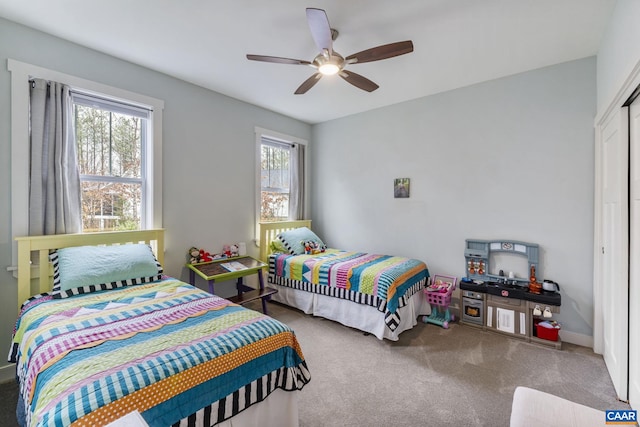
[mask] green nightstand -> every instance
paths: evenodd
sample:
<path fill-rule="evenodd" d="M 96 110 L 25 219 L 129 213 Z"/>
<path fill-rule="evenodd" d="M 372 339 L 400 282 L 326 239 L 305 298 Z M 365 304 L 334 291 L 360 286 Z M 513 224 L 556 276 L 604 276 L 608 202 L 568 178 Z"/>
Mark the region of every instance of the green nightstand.
<path fill-rule="evenodd" d="M 235 303 L 242 305 L 257 299 L 261 299 L 262 303 L 263 313 L 267 314 L 266 302 L 272 294 L 278 293 L 276 289 L 264 287 L 263 269 L 267 268 L 267 264 L 248 256 L 240 256 L 242 257 L 225 258 L 203 263 L 191 264 L 186 264 L 190 274 L 189 279 L 191 284 L 195 286 L 195 275 L 197 274 L 208 282 L 209 286 L 209 293 L 214 294 L 214 283 L 236 279 L 237 295 L 227 299 Z M 255 289 L 244 284 L 243 277 L 258 273 L 259 283 L 259 289 Z"/>

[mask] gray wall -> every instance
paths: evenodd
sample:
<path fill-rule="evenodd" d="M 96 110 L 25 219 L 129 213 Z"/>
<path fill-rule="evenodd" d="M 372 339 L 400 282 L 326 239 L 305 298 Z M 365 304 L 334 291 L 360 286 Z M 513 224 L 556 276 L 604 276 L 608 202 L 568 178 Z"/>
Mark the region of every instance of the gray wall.
<path fill-rule="evenodd" d="M 600 114 L 607 108 L 634 68 L 640 63 L 640 25 L 638 25 L 638 17 L 640 17 L 640 2 L 636 0 L 617 0 L 616 5 L 601 44 L 598 54 L 597 69 L 597 98 L 598 114 Z"/>
<path fill-rule="evenodd" d="M 594 146 L 593 122 L 596 105 L 596 58 L 587 58 L 492 81 L 313 126 L 312 167 L 316 172 L 312 185 L 314 227 L 331 247 L 413 256 L 427 262 L 431 272 L 461 277 L 466 274 L 463 254 L 466 239 L 511 239 L 537 243 L 541 246 L 541 270 L 538 277 L 553 279 L 561 285 L 563 298 L 560 317 L 564 333 L 577 334 L 578 341 L 592 338 L 593 312 L 592 290 Z M 411 177 L 411 196 L 407 199 L 393 199 L 393 178 Z M 520 277 L 527 277 L 526 265 L 509 258 L 505 271 L 513 268 Z"/>
<path fill-rule="evenodd" d="M 184 82 L 44 34 L 0 18 L 0 136 L 0 325 L 0 350 L 8 352 L 11 334 L 17 313 L 16 281 L 6 269 L 11 263 L 11 229 L 10 178 L 11 174 L 10 74 L 6 68 L 7 57 L 13 59 L 157 98 L 165 101 L 163 139 L 164 148 L 163 211 L 167 245 L 165 271 L 172 276 L 188 279 L 183 266 L 188 248 L 193 245 L 218 251 L 224 243 L 251 242 L 254 231 L 255 144 L 254 127 L 258 126 L 304 139 L 310 140 L 310 125 L 218 94 Z M 14 367 L 0 360 L 0 380 L 13 377 Z M 250 253 L 258 254 L 254 245 L 247 245 Z"/>

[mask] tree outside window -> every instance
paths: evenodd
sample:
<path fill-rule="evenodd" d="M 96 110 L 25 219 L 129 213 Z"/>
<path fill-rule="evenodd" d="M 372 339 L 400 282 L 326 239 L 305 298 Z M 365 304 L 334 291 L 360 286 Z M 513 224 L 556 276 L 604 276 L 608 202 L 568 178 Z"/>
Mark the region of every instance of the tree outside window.
<path fill-rule="evenodd" d="M 261 145 L 261 198 L 260 221 L 278 221 L 287 220 L 289 216 L 290 181 L 291 177 L 290 171 L 291 149 L 291 144 L 287 144 L 270 141 L 263 141 Z"/>
<path fill-rule="evenodd" d="M 127 114 L 126 107 L 112 107 L 111 103 L 91 102 L 84 97 L 74 100 L 75 135 L 82 190 L 82 214 L 83 232 L 126 230 L 142 229 L 143 195 L 144 187 L 143 152 L 146 136 L 147 119 L 140 117 L 138 113 Z"/>

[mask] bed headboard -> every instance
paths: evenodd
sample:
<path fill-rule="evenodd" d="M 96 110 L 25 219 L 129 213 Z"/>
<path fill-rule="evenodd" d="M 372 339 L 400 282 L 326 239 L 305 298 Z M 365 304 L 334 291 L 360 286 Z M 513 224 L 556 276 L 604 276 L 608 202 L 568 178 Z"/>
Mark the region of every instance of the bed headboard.
<path fill-rule="evenodd" d="M 259 259 L 267 264 L 268 260 L 270 243 L 276 238 L 279 233 L 296 228 L 303 227 L 311 228 L 311 220 L 298 220 L 294 221 L 274 222 L 259 222 L 260 230 L 260 252 Z"/>
<path fill-rule="evenodd" d="M 159 263 L 164 266 L 164 229 L 159 229 L 146 230 L 88 233 L 82 234 L 72 234 L 37 236 L 17 237 L 18 255 L 18 309 L 30 296 L 50 291 L 52 287 L 51 266 L 49 259 L 50 250 L 77 246 L 100 245 L 114 245 L 136 243 L 147 243 L 152 247 Z M 32 268 L 37 271 L 36 275 L 38 279 L 37 288 L 32 291 Z"/>

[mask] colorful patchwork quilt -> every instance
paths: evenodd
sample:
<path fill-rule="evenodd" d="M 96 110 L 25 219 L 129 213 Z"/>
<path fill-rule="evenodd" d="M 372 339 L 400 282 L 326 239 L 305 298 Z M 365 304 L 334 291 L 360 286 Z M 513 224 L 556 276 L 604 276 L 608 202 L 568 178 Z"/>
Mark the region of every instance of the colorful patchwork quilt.
<path fill-rule="evenodd" d="M 396 309 L 406 305 L 412 295 L 423 290 L 429 276 L 427 265 L 419 260 L 393 256 L 341 251 L 334 249 L 328 249 L 324 253 L 309 255 L 271 254 L 269 264 L 269 282 L 283 286 L 287 286 L 297 289 L 336 297 L 375 307 L 385 314 L 385 322 L 391 331 L 395 330 L 401 321 Z"/>
<path fill-rule="evenodd" d="M 208 426 L 229 418 L 255 403 L 262 401 L 276 388 L 292 391 L 302 389 L 311 378 L 293 330 L 278 321 L 254 310 L 249 310 L 172 278 L 166 278 L 158 282 L 60 299 L 45 295 L 30 300 L 23 306 L 15 328 L 9 361 L 15 362 L 20 386 L 20 400 L 24 406 L 26 426 L 93 426 L 106 424 L 136 409 L 150 426 L 169 426 L 183 419 L 196 420 Z"/>

